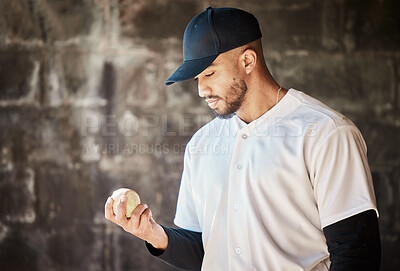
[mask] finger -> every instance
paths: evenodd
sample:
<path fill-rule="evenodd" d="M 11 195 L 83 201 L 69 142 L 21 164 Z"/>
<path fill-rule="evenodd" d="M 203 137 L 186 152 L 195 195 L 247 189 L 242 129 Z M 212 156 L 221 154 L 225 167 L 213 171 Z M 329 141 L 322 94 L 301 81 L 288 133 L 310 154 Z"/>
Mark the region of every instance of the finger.
<path fill-rule="evenodd" d="M 117 220 L 118 224 L 122 226 L 125 225 L 127 220 L 126 215 L 126 205 L 127 199 L 125 195 L 124 195 L 120 197 L 117 207 L 116 218 L 116 222 Z"/>
<path fill-rule="evenodd" d="M 133 211 L 131 215 L 133 217 L 135 217 L 140 218 L 140 217 L 144 211 L 148 208 L 148 205 L 146 204 L 139 204 Z"/>
<path fill-rule="evenodd" d="M 150 223 L 150 218 L 152 217 L 152 213 L 150 209 L 148 208 L 146 209 L 145 209 L 141 216 L 139 224 L 139 227 L 147 227 Z"/>
<path fill-rule="evenodd" d="M 151 224 L 156 224 L 156 223 L 152 215 L 152 212 L 150 215 L 150 219 L 149 220 Z"/>
<path fill-rule="evenodd" d="M 110 197 L 109 196 L 105 204 L 105 218 L 113 222 L 115 222 L 115 216 L 113 210 L 113 204 L 114 200 Z"/>
<path fill-rule="evenodd" d="M 147 204 L 139 204 L 134 210 L 131 215 L 130 223 L 136 228 L 138 228 L 140 221 L 142 213 L 148 208 Z"/>

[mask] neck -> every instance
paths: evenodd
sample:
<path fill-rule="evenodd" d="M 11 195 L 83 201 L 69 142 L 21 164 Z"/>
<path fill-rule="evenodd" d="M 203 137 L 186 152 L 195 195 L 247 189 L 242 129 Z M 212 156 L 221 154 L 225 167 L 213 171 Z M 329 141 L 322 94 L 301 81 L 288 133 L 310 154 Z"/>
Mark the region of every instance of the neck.
<path fill-rule="evenodd" d="M 287 90 L 283 88 L 279 91 L 279 96 L 278 91 L 280 87 L 271 76 L 267 70 L 261 74 L 254 74 L 250 77 L 248 79 L 246 83 L 248 88 L 245 99 L 240 109 L 236 113 L 238 117 L 246 123 L 250 123 L 264 114 L 277 104 L 277 98 L 279 102 L 279 100 L 286 94 Z"/>

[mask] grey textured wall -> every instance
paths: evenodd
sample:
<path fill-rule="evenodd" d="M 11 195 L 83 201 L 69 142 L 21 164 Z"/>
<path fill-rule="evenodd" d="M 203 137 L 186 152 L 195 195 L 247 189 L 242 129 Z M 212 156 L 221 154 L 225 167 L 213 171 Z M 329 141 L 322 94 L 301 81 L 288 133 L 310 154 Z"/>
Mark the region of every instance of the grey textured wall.
<path fill-rule="evenodd" d="M 126 186 L 134 188 L 151 208 L 158 222 L 172 226 L 182 166 L 183 149 L 191 134 L 211 118 L 212 114 L 202 100 L 198 98 L 195 82 L 191 82 L 165 87 L 163 82 L 181 61 L 181 41 L 186 23 L 195 15 L 208 6 L 232 6 L 246 9 L 258 17 L 263 33 L 264 53 L 271 71 L 281 85 L 305 91 L 345 114 L 357 124 L 363 133 L 369 148 L 369 157 L 380 213 L 380 224 L 383 249 L 382 270 L 400 270 L 400 117 L 400 2 L 396 0 L 251 0 L 244 1 L 133 0 L 0 0 L 0 270 L 41 270 L 174 270 L 147 254 L 142 241 L 130 236 L 104 219 L 103 204 L 113 189 Z"/>

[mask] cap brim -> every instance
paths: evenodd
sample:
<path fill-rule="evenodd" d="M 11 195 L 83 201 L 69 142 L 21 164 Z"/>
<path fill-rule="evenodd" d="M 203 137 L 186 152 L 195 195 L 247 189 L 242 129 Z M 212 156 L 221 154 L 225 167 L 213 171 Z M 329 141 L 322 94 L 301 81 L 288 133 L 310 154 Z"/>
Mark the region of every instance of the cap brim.
<path fill-rule="evenodd" d="M 169 77 L 167 81 L 165 81 L 165 85 L 170 85 L 176 82 L 180 82 L 188 80 L 195 77 L 203 71 L 217 58 L 218 54 L 217 55 L 213 55 L 208 57 L 195 60 L 188 60 L 183 62 L 173 74 Z"/>

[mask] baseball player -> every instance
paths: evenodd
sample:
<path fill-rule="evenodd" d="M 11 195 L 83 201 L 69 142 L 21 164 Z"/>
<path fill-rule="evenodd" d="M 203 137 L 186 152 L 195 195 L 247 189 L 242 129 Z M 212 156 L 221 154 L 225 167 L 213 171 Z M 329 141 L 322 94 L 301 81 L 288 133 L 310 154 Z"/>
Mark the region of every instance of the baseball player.
<path fill-rule="evenodd" d="M 193 79 L 197 81 L 199 94 L 217 114 L 216 118 L 197 131 L 187 145 L 184 157 L 184 166 L 174 222 L 179 228 L 175 229 L 162 226 L 155 222 L 147 205 L 141 204 L 134 210 L 131 218 L 127 219 L 124 214 L 126 198 L 121 197 L 116 215 L 112 210 L 113 199 L 108 198 L 105 208 L 105 217 L 138 237 L 143 239 L 150 253 L 173 266 L 186 270 L 230 270 L 234 271 L 253 270 L 266 271 L 288 270 L 379 270 L 380 260 L 380 243 L 376 203 L 371 175 L 366 155 L 367 149 L 361 133 L 349 119 L 306 94 L 293 88 L 286 89 L 275 81 L 268 70 L 264 58 L 258 21 L 253 15 L 242 10 L 233 8 L 210 8 L 192 18 L 185 31 L 183 42 L 183 64 L 167 79 L 166 84 Z M 217 151 L 223 145 L 225 152 Z"/>

